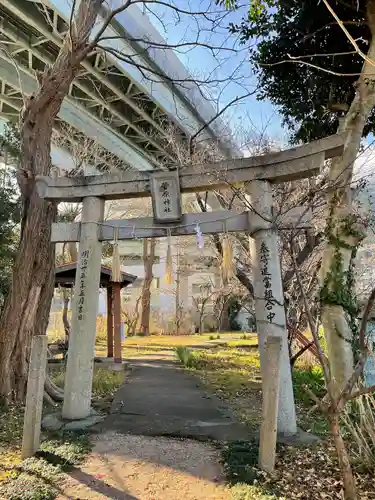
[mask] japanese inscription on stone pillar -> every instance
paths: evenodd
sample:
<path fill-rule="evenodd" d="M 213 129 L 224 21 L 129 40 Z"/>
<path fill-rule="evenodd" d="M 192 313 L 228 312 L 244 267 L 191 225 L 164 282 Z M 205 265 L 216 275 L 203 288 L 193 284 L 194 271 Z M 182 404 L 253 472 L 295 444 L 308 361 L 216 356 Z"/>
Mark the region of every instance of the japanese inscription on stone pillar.
<path fill-rule="evenodd" d="M 263 298 L 265 302 L 265 307 L 267 311 L 266 319 L 267 318 L 271 324 L 275 316 L 273 309 L 276 303 L 276 301 L 273 295 L 272 286 L 272 277 L 268 267 L 269 263 L 270 252 L 265 242 L 262 242 L 260 249 L 261 274 L 264 287 L 264 294 Z"/>
<path fill-rule="evenodd" d="M 180 221 L 182 216 L 181 212 L 180 191 L 179 179 L 177 171 L 170 171 L 168 172 L 161 172 L 153 173 L 151 177 L 151 185 L 153 208 L 154 218 L 156 222 L 169 222 Z"/>
<path fill-rule="evenodd" d="M 79 283 L 79 294 L 77 303 L 78 311 L 78 320 L 81 321 L 84 319 L 83 308 L 84 310 L 85 294 L 85 280 L 87 273 L 87 267 L 89 254 L 89 250 L 84 250 L 86 251 L 81 252 L 81 261 Z"/>

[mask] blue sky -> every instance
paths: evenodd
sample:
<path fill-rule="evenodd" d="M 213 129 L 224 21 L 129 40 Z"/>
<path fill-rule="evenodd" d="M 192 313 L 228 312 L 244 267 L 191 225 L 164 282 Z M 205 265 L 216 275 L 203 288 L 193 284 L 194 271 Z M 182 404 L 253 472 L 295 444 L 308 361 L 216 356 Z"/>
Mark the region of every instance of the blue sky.
<path fill-rule="evenodd" d="M 257 82 L 248 59 L 248 48 L 239 46 L 237 39 L 228 33 L 227 26 L 230 22 L 238 22 L 246 11 L 247 6 L 238 12 L 230 12 L 225 20 L 212 32 L 210 23 L 201 16 L 181 15 L 178 20 L 176 13 L 170 8 L 159 5 L 153 5 L 153 10 L 157 15 L 159 19 L 147 12 L 149 18 L 169 43 L 176 44 L 186 41 L 192 41 L 199 33 L 199 40 L 212 46 L 232 48 L 236 47 L 238 52 L 220 50 L 217 61 L 207 47 L 196 47 L 177 51 L 178 57 L 194 76 L 203 80 L 209 75 L 211 79 L 222 80 L 233 74 L 232 81 L 208 85 L 209 90 L 219 102 L 221 108 L 237 97 L 255 89 Z M 287 131 L 282 129 L 281 120 L 275 107 L 267 101 L 258 101 L 254 95 L 243 100 L 226 113 L 226 118 L 233 130 L 262 131 L 266 128 L 266 134 L 277 141 L 285 142 L 287 138 Z M 180 8 L 191 11 L 219 11 L 218 7 L 208 0 L 175 0 L 174 4 Z"/>

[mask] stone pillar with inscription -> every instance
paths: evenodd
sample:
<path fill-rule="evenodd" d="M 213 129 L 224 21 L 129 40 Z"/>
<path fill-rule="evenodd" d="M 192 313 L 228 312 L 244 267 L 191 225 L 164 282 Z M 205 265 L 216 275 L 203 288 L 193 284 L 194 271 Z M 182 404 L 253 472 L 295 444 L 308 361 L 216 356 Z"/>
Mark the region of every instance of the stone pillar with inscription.
<path fill-rule="evenodd" d="M 295 407 L 288 348 L 286 322 L 284 306 L 284 298 L 278 244 L 278 238 L 276 230 L 271 227 L 273 201 L 272 196 L 272 185 L 266 181 L 252 181 L 248 186 L 249 201 L 251 206 L 250 210 L 251 226 L 257 228 L 250 243 L 252 263 L 254 292 L 255 296 L 255 309 L 260 352 L 261 370 L 264 376 L 267 372 L 265 362 L 265 342 L 268 336 L 280 336 L 282 340 L 281 349 L 279 399 L 278 422 L 278 433 L 291 435 L 297 432 Z"/>
<path fill-rule="evenodd" d="M 63 418 L 77 420 L 89 417 L 91 409 L 91 394 L 95 348 L 96 326 L 100 280 L 102 245 L 99 239 L 100 223 L 103 219 L 104 211 L 104 199 L 88 196 L 83 199 L 81 230 L 79 246 L 79 256 L 76 273 L 74 296 L 72 303 L 72 325 L 69 345 L 64 392 Z"/>

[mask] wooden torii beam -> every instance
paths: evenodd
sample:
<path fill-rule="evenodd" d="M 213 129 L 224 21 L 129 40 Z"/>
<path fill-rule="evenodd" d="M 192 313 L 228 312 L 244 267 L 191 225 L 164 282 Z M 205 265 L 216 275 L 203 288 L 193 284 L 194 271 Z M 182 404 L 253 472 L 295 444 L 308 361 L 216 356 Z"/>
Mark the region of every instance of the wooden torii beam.
<path fill-rule="evenodd" d="M 143 172 L 132 172 L 75 178 L 60 178 L 38 177 L 36 183 L 40 197 L 57 202 L 61 201 L 78 202 L 83 201 L 82 222 L 70 224 L 54 224 L 52 231 L 52 242 L 80 240 L 80 252 L 72 310 L 72 333 L 69 345 L 68 362 L 64 396 L 63 417 L 69 419 L 86 418 L 90 413 L 92 374 L 92 362 L 95 346 L 95 327 L 101 258 L 101 241 L 113 240 L 115 229 L 118 239 L 133 239 L 135 230 L 137 237 L 157 237 L 172 234 L 178 235 L 193 234 L 195 225 L 199 222 L 202 233 L 210 234 L 226 231 L 244 231 L 250 235 L 255 304 L 262 373 L 265 373 L 265 342 L 268 336 L 281 337 L 278 431 L 293 434 L 297 429 L 287 341 L 286 323 L 277 234 L 277 228 L 304 227 L 311 219 L 308 209 L 299 208 L 281 216 L 274 213 L 271 184 L 296 180 L 316 175 L 326 160 L 342 154 L 346 136 L 335 135 L 288 150 L 256 157 L 227 160 L 205 165 L 197 165 L 178 171 L 177 182 L 181 192 L 196 192 L 223 188 L 234 183 L 244 183 L 252 210 L 239 214 L 232 212 L 221 212 L 184 214 L 178 224 L 159 224 L 151 218 L 103 221 L 104 201 L 151 196 L 151 188 L 158 174 Z M 172 204 L 173 196 L 169 196 L 168 205 Z M 160 198 L 162 191 L 155 191 Z"/>

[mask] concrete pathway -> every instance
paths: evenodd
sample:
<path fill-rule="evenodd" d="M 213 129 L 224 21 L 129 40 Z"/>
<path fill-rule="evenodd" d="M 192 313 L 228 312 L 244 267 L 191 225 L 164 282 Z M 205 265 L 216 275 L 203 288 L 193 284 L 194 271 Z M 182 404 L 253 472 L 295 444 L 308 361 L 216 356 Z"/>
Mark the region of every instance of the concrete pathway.
<path fill-rule="evenodd" d="M 111 413 L 96 429 L 99 433 L 94 437 L 94 448 L 85 464 L 67 475 L 61 485 L 61 494 L 57 500 L 179 500 L 228 500 L 232 498 L 230 490 L 226 485 L 219 450 L 213 443 L 203 442 L 208 440 L 223 441 L 245 439 L 249 436 L 246 428 L 237 423 L 231 413 L 212 395 L 207 394 L 197 378 L 185 372 L 174 360 L 174 355 L 171 351 L 157 356 L 148 354 L 142 359 L 130 359 L 131 369 L 125 385 L 119 389 L 114 401 Z"/>
<path fill-rule="evenodd" d="M 207 394 L 197 377 L 186 372 L 174 361 L 172 356 L 147 356 L 143 358 L 129 360 L 131 369 L 126 382 L 119 390 L 114 400 L 111 412 L 104 422 L 100 424 L 98 430 L 102 432 L 114 431 L 127 434 L 150 436 L 182 437 L 203 440 L 229 441 L 248 438 L 248 431 L 245 426 L 238 423 L 230 411 L 212 394 Z"/>

